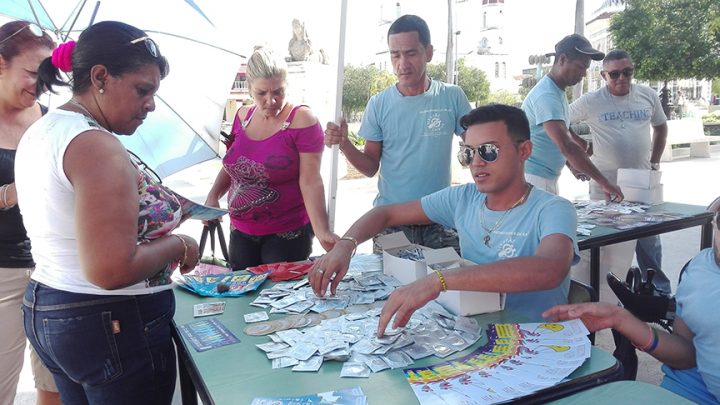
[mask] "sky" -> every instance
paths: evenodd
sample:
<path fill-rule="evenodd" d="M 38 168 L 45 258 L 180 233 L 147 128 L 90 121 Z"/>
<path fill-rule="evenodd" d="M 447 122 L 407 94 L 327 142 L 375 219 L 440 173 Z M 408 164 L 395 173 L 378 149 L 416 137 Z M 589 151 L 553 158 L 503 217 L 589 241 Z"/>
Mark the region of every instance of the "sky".
<path fill-rule="evenodd" d="M 253 2 L 234 0 L 194 0 L 222 33 L 224 44 L 242 54 L 249 55 L 255 45 L 264 45 L 285 55 L 292 32 L 291 23 L 294 17 L 305 23 L 310 38 L 315 48 L 323 48 L 332 60 L 337 60 L 338 51 L 340 0 L 266 0 Z M 372 63 L 376 52 L 384 49 L 384 30 L 377 28 L 381 19 L 392 20 L 397 17 L 396 3 L 400 4 L 400 14 L 417 14 L 426 20 L 431 29 L 432 42 L 437 52 L 443 53 L 446 48 L 447 0 L 346 0 L 348 5 L 345 53 L 345 62 L 357 65 Z M 575 0 L 505 0 L 508 29 L 506 33 L 508 44 L 512 44 L 512 54 L 525 60 L 529 54 L 550 52 L 555 42 L 574 29 Z M 183 29 L 190 32 L 204 28 L 192 15 L 194 11 L 182 0 L 102 0 L 100 9 L 110 13 L 119 4 L 118 13 L 131 14 L 130 23 L 139 26 L 160 26 L 181 21 L 189 15 L 193 22 L 187 24 Z M 60 21 L 77 0 L 43 0 L 47 8 Z M 602 0 L 585 0 L 586 17 L 599 6 Z M 453 18 L 461 25 L 470 24 L 471 18 L 464 15 Z M 460 10 L 468 4 L 459 0 L 455 10 Z M 88 0 L 86 8 L 91 9 L 96 0 Z M 470 27 L 459 27 L 467 32 Z"/>
<path fill-rule="evenodd" d="M 261 2 L 221 1 L 210 2 L 206 5 L 197 0 L 217 26 L 235 40 L 238 47 L 250 52 L 253 45 L 265 45 L 277 51 L 286 52 L 288 43 L 292 35 L 291 22 L 294 17 L 304 22 L 311 40 L 316 48 L 323 48 L 333 58 L 337 58 L 340 6 L 340 0 L 308 0 L 303 2 L 286 0 L 266 0 Z M 508 39 L 513 45 L 513 52 L 526 59 L 529 54 L 550 52 L 557 41 L 574 30 L 575 0 L 506 0 L 506 15 L 513 17 L 509 21 Z M 384 0 L 348 0 L 345 62 L 357 65 L 371 63 L 375 54 L 383 43 L 377 27 L 381 18 L 391 20 L 396 17 L 396 1 Z M 447 0 L 405 0 L 399 2 L 401 14 L 417 14 L 426 20 L 431 30 L 432 41 L 436 50 L 444 51 L 446 47 L 447 13 Z M 585 10 L 587 16 L 601 4 L 601 0 L 585 0 Z"/>

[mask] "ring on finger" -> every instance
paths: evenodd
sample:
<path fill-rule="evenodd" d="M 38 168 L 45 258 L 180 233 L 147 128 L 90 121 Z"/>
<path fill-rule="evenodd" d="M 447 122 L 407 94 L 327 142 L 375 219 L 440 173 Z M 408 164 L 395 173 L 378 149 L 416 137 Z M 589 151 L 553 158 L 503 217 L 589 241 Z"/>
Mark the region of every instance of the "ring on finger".
<path fill-rule="evenodd" d="M 315 273 L 322 274 L 324 273 L 324 270 L 320 268 L 316 268 L 314 271 Z"/>

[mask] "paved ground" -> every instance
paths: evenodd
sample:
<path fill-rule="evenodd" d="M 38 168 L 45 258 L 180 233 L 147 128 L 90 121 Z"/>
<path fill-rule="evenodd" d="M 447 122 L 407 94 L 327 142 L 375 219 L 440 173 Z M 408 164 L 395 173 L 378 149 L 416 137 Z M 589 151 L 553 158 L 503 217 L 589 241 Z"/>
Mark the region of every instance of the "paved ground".
<path fill-rule="evenodd" d="M 720 182 L 714 177 L 720 170 L 720 149 L 715 149 L 711 158 L 698 159 L 680 158 L 662 165 L 666 201 L 670 201 L 705 206 L 720 194 Z M 373 198 L 376 192 L 376 179 L 359 178 L 361 179 L 341 179 L 338 183 L 336 222 L 336 231 L 341 234 L 362 214 L 371 208 Z M 662 240 L 664 248 L 663 267 L 672 281 L 676 282 L 679 270 L 686 261 L 696 254 L 699 249 L 699 227 L 663 235 Z M 218 161 L 211 161 L 189 169 L 166 180 L 166 184 L 179 193 L 198 202 L 203 202 L 206 194 L 221 166 Z M 662 378 L 658 362 L 645 354 L 640 352 L 641 360 L 638 380 L 657 384 Z M 564 173 L 560 183 L 561 195 L 569 199 L 582 198 L 587 194 L 586 186 L 573 178 L 569 173 Z M 32 377 L 28 367 L 24 367 L 15 404 L 34 404 L 34 391 Z M 187 221 L 179 231 L 199 238 L 201 231 L 201 224 L 197 221 Z M 598 345 L 610 351 L 614 346 L 608 334 L 598 334 Z M 364 243 L 358 248 L 359 252 L 370 252 L 372 248 L 370 243 Z M 458 177 L 462 181 L 469 181 L 469 176 L 464 172 Z M 317 243 L 314 248 L 314 254 L 321 254 L 322 250 Z M 176 395 L 175 403 L 181 403 Z"/>

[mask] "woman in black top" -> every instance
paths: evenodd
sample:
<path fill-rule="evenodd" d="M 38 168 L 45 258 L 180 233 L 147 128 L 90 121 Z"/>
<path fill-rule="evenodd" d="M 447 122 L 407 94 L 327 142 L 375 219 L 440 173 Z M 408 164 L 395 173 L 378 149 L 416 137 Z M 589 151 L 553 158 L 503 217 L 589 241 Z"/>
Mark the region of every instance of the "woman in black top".
<path fill-rule="evenodd" d="M 14 399 L 23 362 L 26 339 L 20 313 L 23 293 L 34 265 L 30 250 L 30 246 L 17 203 L 14 180 L 14 168 L 15 152 L 21 137 L 29 126 L 42 116 L 44 112 L 37 100 L 36 88 L 37 69 L 41 61 L 49 56 L 55 45 L 52 39 L 37 26 L 24 21 L 15 21 L 0 26 L 0 278 L 0 371 L 0 404 L 12 404 Z M 60 404 L 59 396 L 51 375 L 35 357 L 33 352 L 33 366 L 38 392 L 38 404 Z"/>

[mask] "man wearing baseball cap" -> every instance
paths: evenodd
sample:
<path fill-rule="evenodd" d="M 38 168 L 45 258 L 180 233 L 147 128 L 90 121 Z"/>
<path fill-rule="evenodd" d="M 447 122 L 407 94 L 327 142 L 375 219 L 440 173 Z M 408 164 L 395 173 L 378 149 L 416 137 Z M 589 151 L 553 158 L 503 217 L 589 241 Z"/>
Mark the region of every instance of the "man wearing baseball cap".
<path fill-rule="evenodd" d="M 525 176 L 527 181 L 537 187 L 558 195 L 557 181 L 563 167 L 567 163 L 577 172 L 576 177 L 582 180 L 593 179 L 599 184 L 608 201 L 622 201 L 623 195 L 618 186 L 608 181 L 590 160 L 586 152 L 587 148 L 585 141 L 571 132 L 569 128 L 570 119 L 568 102 L 565 93 L 565 88 L 581 82 L 590 64 L 591 59 L 598 61 L 604 59 L 604 53 L 593 48 L 586 38 L 578 34 L 573 34 L 567 36 L 555 45 L 555 60 L 550 72 L 539 81 L 524 100 L 522 107 L 530 123 L 533 151 L 525 166 Z"/>

